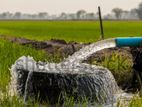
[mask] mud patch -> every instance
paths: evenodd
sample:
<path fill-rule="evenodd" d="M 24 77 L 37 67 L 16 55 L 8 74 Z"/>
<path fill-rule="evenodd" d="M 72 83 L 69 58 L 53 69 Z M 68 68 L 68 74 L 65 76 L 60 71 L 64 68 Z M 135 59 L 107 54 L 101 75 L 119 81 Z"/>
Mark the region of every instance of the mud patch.
<path fill-rule="evenodd" d="M 19 38 L 4 36 L 1 35 L 0 38 L 5 39 L 13 43 L 15 43 L 26 46 L 30 46 L 30 47 L 40 50 L 45 50 L 47 53 L 52 54 L 59 54 L 61 56 L 65 57 L 69 55 L 73 55 L 72 54 L 80 49 L 85 46 L 91 44 L 89 43 L 78 43 L 73 41 L 69 42 L 67 42 L 64 40 L 54 39 L 43 41 L 39 41 L 31 40 L 23 38 Z M 89 58 L 86 60 L 92 61 L 90 60 L 95 58 L 95 60 L 99 61 L 103 59 L 104 59 L 105 56 L 109 56 L 113 54 L 113 53 L 117 53 L 123 55 L 123 56 L 127 56 L 128 58 L 132 58 L 131 51 L 130 53 L 130 48 L 113 48 L 109 49 L 105 49 L 98 52 L 94 54 Z"/>
<path fill-rule="evenodd" d="M 52 54 L 58 54 L 64 57 L 65 56 L 71 55 L 76 51 L 77 51 L 84 46 L 88 44 L 79 43 L 75 42 L 68 42 L 68 43 L 64 40 L 53 39 L 44 41 L 39 41 L 31 40 L 23 38 L 18 38 L 12 37 L 2 36 L 1 34 L 0 38 L 5 39 L 13 43 L 16 43 L 21 45 L 28 46 L 41 50 L 45 50 L 47 53 Z"/>

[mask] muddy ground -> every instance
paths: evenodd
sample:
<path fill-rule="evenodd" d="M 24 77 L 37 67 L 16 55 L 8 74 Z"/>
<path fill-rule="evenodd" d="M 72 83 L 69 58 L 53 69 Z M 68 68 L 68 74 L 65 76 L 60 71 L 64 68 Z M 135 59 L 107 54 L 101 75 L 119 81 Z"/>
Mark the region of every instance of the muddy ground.
<path fill-rule="evenodd" d="M 69 42 L 67 42 L 64 40 L 54 39 L 42 41 L 28 40 L 30 39 L 19 38 L 3 36 L 0 36 L 0 38 L 5 39 L 13 43 L 15 43 L 26 46 L 29 46 L 39 50 L 44 50 L 49 54 L 57 54 L 61 56 L 62 57 L 67 57 L 80 49 L 85 46 L 91 44 L 89 43 L 78 43 L 73 41 Z M 132 54 L 131 56 L 130 48 L 113 48 L 109 49 L 105 49 L 93 54 L 90 58 L 87 59 L 89 60 L 94 59 L 94 58 L 99 61 L 99 60 L 103 59 L 106 55 L 109 56 L 113 54 L 113 53 L 117 53 L 123 55 L 121 56 L 126 56 L 131 59 L 132 59 Z"/>

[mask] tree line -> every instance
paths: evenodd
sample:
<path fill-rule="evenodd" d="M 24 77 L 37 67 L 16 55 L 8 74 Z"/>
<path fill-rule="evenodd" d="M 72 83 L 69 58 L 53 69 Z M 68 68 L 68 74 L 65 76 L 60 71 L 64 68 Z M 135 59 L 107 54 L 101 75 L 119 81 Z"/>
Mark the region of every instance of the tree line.
<path fill-rule="evenodd" d="M 123 17 L 123 14 L 127 15 L 125 14 L 129 15 L 128 14 L 132 16 L 131 18 L 134 17 L 136 19 L 142 19 L 142 1 L 138 6 L 137 8 L 134 8 L 129 11 L 122 10 L 121 8 L 116 8 L 112 9 L 112 11 L 114 14 L 116 19 L 123 19 L 124 15 Z"/>
<path fill-rule="evenodd" d="M 15 14 L 9 12 L 5 12 L 0 14 L 0 19 L 38 19 L 36 20 L 40 19 L 44 20 L 42 19 L 49 20 L 86 20 L 84 19 L 88 20 L 86 19 L 90 20 L 97 19 L 98 15 L 92 12 L 89 13 L 84 10 L 80 10 L 75 13 L 68 13 L 62 12 L 61 14 L 57 15 L 50 15 L 46 12 L 42 12 L 35 14 L 24 14 L 20 12 L 13 13 Z"/>
<path fill-rule="evenodd" d="M 47 13 L 49 12 L 42 12 L 35 14 L 25 14 L 20 12 L 12 13 L 8 12 L 4 12 L 0 14 L 0 19 L 6 19 L 4 20 L 13 19 L 22 19 L 20 20 L 25 19 L 25 20 L 28 19 L 34 20 L 32 19 L 39 20 L 96 20 L 100 17 L 98 17 L 98 12 L 96 13 L 92 12 L 88 12 L 82 9 L 83 10 L 80 10 L 75 13 L 68 13 L 62 12 L 61 14 L 57 15 L 51 15 Z M 142 1 L 138 6 L 137 8 L 132 9 L 129 11 L 124 10 L 120 8 L 116 8 L 112 9 L 112 12 L 103 16 L 103 19 L 111 20 L 109 19 L 118 20 L 123 20 L 128 19 L 126 20 L 132 19 L 137 20 L 142 19 Z"/>

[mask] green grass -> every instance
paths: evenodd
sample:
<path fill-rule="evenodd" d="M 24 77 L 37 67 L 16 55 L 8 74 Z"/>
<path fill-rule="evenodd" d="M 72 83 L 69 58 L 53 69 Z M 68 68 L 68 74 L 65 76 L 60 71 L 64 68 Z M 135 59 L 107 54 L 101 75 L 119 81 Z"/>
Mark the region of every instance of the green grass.
<path fill-rule="evenodd" d="M 29 47 L 19 46 L 21 45 L 11 43 L 4 40 L 0 40 L 0 104 L 1 107 L 24 107 L 24 104 L 23 104 L 21 99 L 20 99 L 15 96 L 13 97 L 9 97 L 6 87 L 8 86 L 10 79 L 10 70 L 9 70 L 11 67 L 13 63 L 14 65 L 15 60 L 16 60 L 20 57 L 24 55 L 26 56 L 30 55 L 28 56 L 32 56 L 35 58 L 33 59 L 39 60 L 43 60 L 41 61 L 47 60 L 49 59 L 49 55 L 48 57 L 45 52 L 41 51 L 38 51 Z M 1 95 L 2 94 L 3 92 L 3 95 Z"/>
<path fill-rule="evenodd" d="M 30 39 L 39 40 L 47 40 L 53 38 L 61 39 L 65 39 L 67 41 L 89 42 L 93 42 L 99 40 L 100 38 L 100 31 L 99 22 L 97 21 L 0 21 L 0 35 L 5 35 L 17 37 L 22 37 Z M 142 21 L 104 21 L 104 28 L 105 38 L 129 36 L 142 36 L 141 27 L 142 29 Z"/>
<path fill-rule="evenodd" d="M 0 40 L 0 81 L 1 79 L 0 84 L 0 90 L 6 89 L 5 88 L 9 81 L 10 75 L 9 75 L 10 73 L 9 68 L 11 68 L 11 65 L 14 64 L 15 61 L 20 57 L 24 55 L 26 56 L 30 55 L 28 56 L 32 56 L 35 58 L 33 59 L 39 60 L 43 60 L 47 59 L 47 57 L 45 53 L 46 52 L 40 51 L 38 51 L 29 47 L 27 47 L 21 46 L 17 44 L 13 44 L 9 42 L 2 40 Z"/>
<path fill-rule="evenodd" d="M 106 54 L 104 58 L 104 60 L 103 58 L 100 62 L 94 61 L 93 64 L 98 65 L 104 66 L 105 67 L 109 69 L 114 76 L 116 81 L 118 85 L 123 86 L 121 85 L 130 83 L 131 77 L 132 79 L 132 59 L 131 59 L 126 55 L 114 52 L 113 54 L 109 56 Z M 123 78 L 123 77 L 127 77 L 128 78 Z"/>

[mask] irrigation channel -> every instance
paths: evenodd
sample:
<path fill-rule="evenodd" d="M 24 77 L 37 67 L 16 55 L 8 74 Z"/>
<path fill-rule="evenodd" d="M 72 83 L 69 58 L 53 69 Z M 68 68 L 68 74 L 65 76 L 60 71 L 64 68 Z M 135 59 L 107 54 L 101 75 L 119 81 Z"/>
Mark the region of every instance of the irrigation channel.
<path fill-rule="evenodd" d="M 85 99 L 83 98 L 87 98 L 88 102 L 92 103 L 93 104 L 94 102 L 103 105 L 107 107 L 107 105 L 110 106 L 115 104 L 120 97 L 124 97 L 128 98 L 133 96 L 131 95 L 123 92 L 118 86 L 111 72 L 106 68 L 99 66 L 87 64 L 81 62 L 91 55 L 96 52 L 107 48 L 120 47 L 126 47 L 130 46 L 133 47 L 137 47 L 141 46 L 142 42 L 142 38 L 138 37 L 133 37 L 135 38 L 116 38 L 103 40 L 86 46 L 73 54 L 74 55 L 70 56 L 63 61 L 59 63 L 51 63 L 37 62 L 31 57 L 22 56 L 16 61 L 14 65 L 12 65 L 11 72 L 12 77 L 11 78 L 10 88 L 9 88 L 12 95 L 24 96 L 24 101 L 27 102 L 29 98 L 37 98 L 37 97 L 42 101 L 46 101 L 48 98 L 48 100 L 51 104 L 55 104 L 58 100 L 60 96 L 60 100 L 62 104 L 63 103 L 65 99 L 66 96 L 72 96 L 74 97 L 76 102 Z"/>

